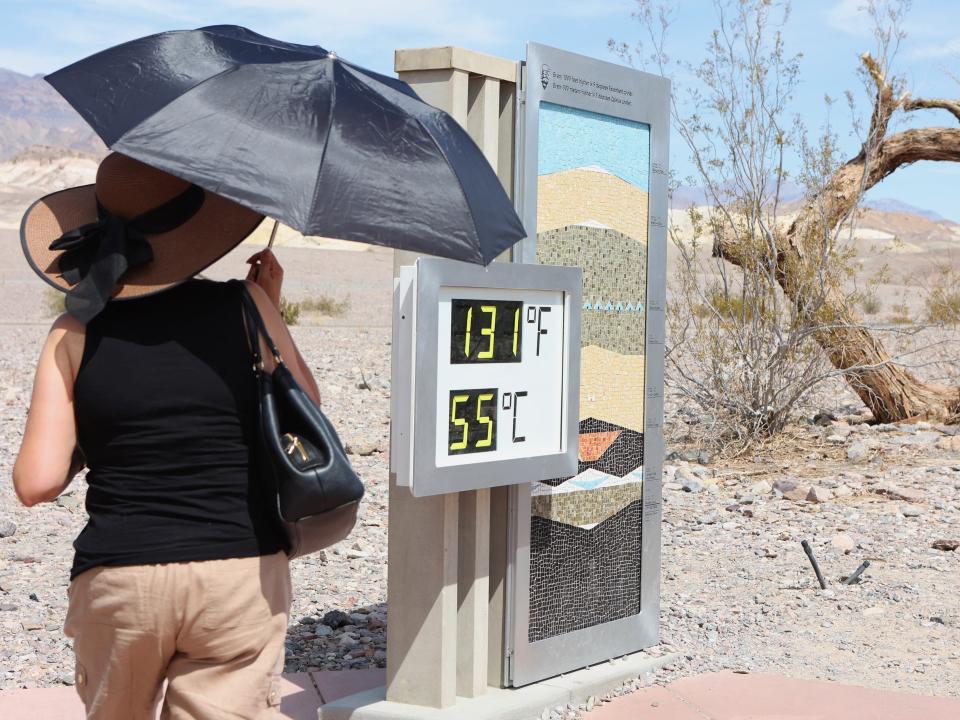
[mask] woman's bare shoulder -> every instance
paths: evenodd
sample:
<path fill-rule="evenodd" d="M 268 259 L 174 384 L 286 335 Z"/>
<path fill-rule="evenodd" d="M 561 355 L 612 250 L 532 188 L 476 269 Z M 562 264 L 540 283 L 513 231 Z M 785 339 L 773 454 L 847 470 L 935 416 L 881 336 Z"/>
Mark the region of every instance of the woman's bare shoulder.
<path fill-rule="evenodd" d="M 54 345 L 55 355 L 66 356 L 75 374 L 79 368 L 83 353 L 85 340 L 86 328 L 84 324 L 68 313 L 63 313 L 54 320 L 48 335 L 48 343 Z"/>

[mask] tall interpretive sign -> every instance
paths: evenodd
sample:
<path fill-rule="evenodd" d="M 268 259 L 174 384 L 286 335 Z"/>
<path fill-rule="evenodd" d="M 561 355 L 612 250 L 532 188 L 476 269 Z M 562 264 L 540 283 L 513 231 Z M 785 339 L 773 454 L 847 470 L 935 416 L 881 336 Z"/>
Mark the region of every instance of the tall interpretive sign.
<path fill-rule="evenodd" d="M 505 656 L 505 676 L 514 687 L 632 652 L 658 642 L 662 431 L 663 364 L 669 112 L 669 81 L 630 69 L 533 43 L 527 46 L 522 109 L 518 121 L 518 183 L 523 220 L 531 235 L 521 249 L 521 261 L 582 269 L 578 439 L 577 471 L 549 478 L 531 476 L 513 492 L 517 520 L 512 558 L 513 593 Z"/>

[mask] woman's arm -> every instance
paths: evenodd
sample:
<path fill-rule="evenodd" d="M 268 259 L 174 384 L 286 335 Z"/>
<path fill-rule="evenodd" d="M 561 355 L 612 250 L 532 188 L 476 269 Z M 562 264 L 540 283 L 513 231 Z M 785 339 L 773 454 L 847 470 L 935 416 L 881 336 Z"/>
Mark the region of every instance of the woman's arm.
<path fill-rule="evenodd" d="M 260 285 L 250 280 L 246 280 L 245 284 L 256 303 L 268 331 L 276 344 L 281 355 L 294 377 L 304 390 L 319 404 L 320 400 L 320 393 L 313 375 L 294 342 L 287 326 L 277 308 Z M 272 355 L 261 337 L 261 350 L 267 370 L 272 371 L 274 364 Z"/>
<path fill-rule="evenodd" d="M 13 471 L 14 489 L 21 502 L 28 507 L 38 503 L 55 499 L 65 488 L 83 466 L 83 459 L 77 447 L 77 437 L 73 401 L 74 383 L 83 349 L 85 327 L 78 321 L 65 313 L 55 321 L 49 333 L 38 363 L 30 406 L 21 446 Z"/>

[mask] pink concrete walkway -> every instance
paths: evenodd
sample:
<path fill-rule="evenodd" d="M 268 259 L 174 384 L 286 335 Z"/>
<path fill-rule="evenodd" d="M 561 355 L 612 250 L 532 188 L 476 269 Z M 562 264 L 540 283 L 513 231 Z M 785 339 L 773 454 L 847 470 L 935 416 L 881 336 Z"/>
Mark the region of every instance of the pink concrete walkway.
<path fill-rule="evenodd" d="M 899 692 L 883 691 L 822 681 L 800 680 L 771 675 L 724 672 L 682 679 L 666 687 L 654 686 L 617 699 L 586 714 L 586 720 L 960 720 L 960 699 L 924 696 Z"/>
<path fill-rule="evenodd" d="M 282 716 L 294 720 L 316 720 L 318 706 L 345 696 L 385 684 L 385 670 L 348 670 L 289 674 L 283 676 L 283 696 L 281 706 Z M 82 720 L 84 715 L 81 703 L 73 687 L 0 691 L 0 720 Z"/>
<path fill-rule="evenodd" d="M 607 703 L 587 714 L 587 720 L 960 720 L 960 699 L 933 697 L 869 689 L 820 681 L 795 680 L 778 676 L 754 674 L 746 675 L 725 672 L 682 679 L 666 687 L 653 686 Z M 295 720 L 315 720 L 320 704 L 385 683 L 384 670 L 355 670 L 291 674 L 284 676 L 284 694 L 281 707 L 283 717 Z M 82 707 L 73 688 L 59 688 L 0 691 L 0 720 L 82 720 Z"/>

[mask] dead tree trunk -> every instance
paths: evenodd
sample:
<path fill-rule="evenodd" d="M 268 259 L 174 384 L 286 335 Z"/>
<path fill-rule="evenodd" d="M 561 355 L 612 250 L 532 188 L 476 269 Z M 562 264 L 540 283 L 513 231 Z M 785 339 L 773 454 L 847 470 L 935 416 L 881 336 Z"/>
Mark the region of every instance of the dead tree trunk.
<path fill-rule="evenodd" d="M 824 228 L 834 228 L 850 218 L 864 193 L 899 168 L 920 160 L 960 161 L 960 129 L 935 127 L 909 130 L 888 136 L 887 129 L 891 115 L 897 110 L 940 109 L 950 112 L 960 121 L 960 100 L 894 98 L 891 86 L 871 56 L 864 54 L 863 61 L 878 87 L 868 136 L 860 153 L 837 170 L 821 192 L 808 200 L 796 219 L 777 240 L 777 281 L 787 296 L 802 313 L 804 299 L 794 278 L 812 263 L 820 262 L 825 237 Z M 893 422 L 925 419 L 936 422 L 960 422 L 960 388 L 943 387 L 922 382 L 892 358 L 878 339 L 862 325 L 841 294 L 836 291 L 814 312 L 830 319 L 815 333 L 815 338 L 837 369 L 845 371 L 845 378 L 879 422 Z M 715 249 L 716 254 L 748 271 L 748 266 L 734 241 L 720 241 Z"/>

